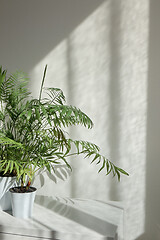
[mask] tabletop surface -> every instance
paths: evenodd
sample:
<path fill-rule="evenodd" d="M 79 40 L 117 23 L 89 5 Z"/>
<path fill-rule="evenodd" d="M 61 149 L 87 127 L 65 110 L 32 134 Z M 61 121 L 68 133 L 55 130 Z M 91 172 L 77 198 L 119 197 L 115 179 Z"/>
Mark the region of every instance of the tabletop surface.
<path fill-rule="evenodd" d="M 72 240 L 81 240 L 79 239 L 87 240 L 91 239 L 100 240 L 104 239 L 107 240 L 123 240 L 123 224 L 124 212 L 123 208 L 121 204 L 116 202 L 105 202 L 93 200 L 85 199 L 73 199 L 58 197 L 52 197 L 37 195 L 35 199 L 34 207 L 33 211 L 33 215 L 31 219 L 20 219 L 14 218 L 9 212 L 0 211 L 0 240 L 6 240 L 10 239 L 15 240 L 21 240 L 19 239 L 27 240 L 50 239 L 57 240 L 55 239 Z"/>

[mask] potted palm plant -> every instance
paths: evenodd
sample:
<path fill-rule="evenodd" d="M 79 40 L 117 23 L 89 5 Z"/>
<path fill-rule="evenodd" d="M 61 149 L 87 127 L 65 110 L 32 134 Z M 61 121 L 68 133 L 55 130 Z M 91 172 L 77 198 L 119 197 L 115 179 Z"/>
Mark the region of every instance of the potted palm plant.
<path fill-rule="evenodd" d="M 107 175 L 111 173 L 120 179 L 120 174 L 128 175 L 128 173 L 122 169 L 116 166 L 104 156 L 101 155 L 99 147 L 93 143 L 81 140 L 73 140 L 65 133 L 65 128 L 74 125 L 81 125 L 89 129 L 93 127 L 93 122 L 86 114 L 79 109 L 73 106 L 69 106 L 65 104 L 65 97 L 61 89 L 55 88 L 43 88 L 47 67 L 46 65 L 40 89 L 39 99 L 32 98 L 27 86 L 28 80 L 22 73 L 17 72 L 7 78 L 5 73 L 1 71 L 1 78 L 0 92 L 3 109 L 0 114 L 3 116 L 0 119 L 1 123 L 0 136 L 1 149 L 0 160 L 0 171 L 4 173 L 15 173 L 20 186 L 14 187 L 10 190 L 12 195 L 13 207 L 17 203 L 21 213 L 16 214 L 13 210 L 15 216 L 22 217 L 31 217 L 31 210 L 28 210 L 28 213 L 24 213 L 24 216 L 21 215 L 24 204 L 22 204 L 20 208 L 19 201 L 22 202 L 22 196 L 28 196 L 32 193 L 31 202 L 33 203 L 36 189 L 30 186 L 36 173 L 40 170 L 45 170 L 50 174 L 55 171 L 55 166 L 65 164 L 70 170 L 72 168 L 68 160 L 70 156 L 82 155 L 86 158 L 91 158 L 91 163 L 96 162 L 96 164 L 100 165 L 99 172 L 105 169 Z M 46 91 L 47 97 L 43 98 L 42 95 L 42 91 Z M 25 209 L 30 209 L 26 207 L 26 203 L 29 200 L 25 200 Z"/>
<path fill-rule="evenodd" d="M 3 210 L 11 210 L 11 203 L 10 199 L 9 188 L 17 185 L 16 180 L 16 173 L 15 169 L 14 162 L 10 162 L 10 152 L 13 152 L 13 148 L 14 149 L 21 147 L 21 144 L 13 140 L 13 139 L 10 135 L 10 133 L 7 126 L 8 113 L 7 108 L 7 101 L 8 103 L 10 96 L 11 98 L 11 90 L 15 84 L 15 80 L 14 82 L 11 78 L 6 79 L 6 70 L 3 71 L 1 66 L 0 69 L 0 209 Z"/>

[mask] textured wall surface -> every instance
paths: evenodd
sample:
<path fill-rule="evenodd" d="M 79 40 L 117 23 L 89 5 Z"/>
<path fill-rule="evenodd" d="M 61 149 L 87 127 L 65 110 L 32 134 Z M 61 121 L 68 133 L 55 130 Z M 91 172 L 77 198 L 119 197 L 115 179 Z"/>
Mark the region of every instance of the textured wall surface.
<path fill-rule="evenodd" d="M 71 159 L 74 173 L 64 181 L 60 178 L 67 178 L 60 169 L 52 181 L 45 175 L 45 184 L 38 192 L 45 195 L 51 195 L 90 198 L 102 200 L 123 200 L 126 211 L 125 220 L 125 240 L 142 239 L 145 231 L 146 201 L 146 175 L 146 170 L 147 115 L 148 103 L 147 91 L 148 87 L 148 52 L 149 30 L 149 0 L 109 0 L 105 1 L 95 0 L 78 1 L 72 0 L 63 1 L 47 0 L 22 1 L 18 0 L 1 0 L 0 28 L 1 32 L 0 45 L 0 64 L 12 71 L 16 69 L 21 69 L 28 73 L 31 78 L 30 87 L 34 95 L 38 96 L 41 81 L 45 64 L 48 64 L 48 69 L 45 86 L 62 87 L 67 98 L 67 103 L 78 106 L 91 117 L 94 123 L 94 130 L 87 130 L 80 127 L 68 129 L 69 133 L 75 138 L 89 140 L 100 146 L 103 154 L 116 164 L 129 172 L 130 177 L 122 177 L 120 184 L 110 176 L 106 177 L 104 173 L 97 174 L 98 169 L 94 164 L 90 166 L 90 161 L 86 159 Z M 40 187 L 40 179 L 35 183 Z M 154 88 L 151 82 L 150 89 Z"/>

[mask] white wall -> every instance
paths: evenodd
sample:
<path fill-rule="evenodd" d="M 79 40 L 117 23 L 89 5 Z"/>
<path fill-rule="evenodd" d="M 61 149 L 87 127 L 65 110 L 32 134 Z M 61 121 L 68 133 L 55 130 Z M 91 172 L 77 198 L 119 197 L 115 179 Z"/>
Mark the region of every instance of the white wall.
<path fill-rule="evenodd" d="M 71 134 L 75 137 L 79 136 L 92 141 L 101 146 L 102 152 L 119 165 L 129 171 L 131 177 L 127 178 L 123 177 L 120 184 L 110 177 L 95 174 L 95 166 L 91 166 L 86 162 L 80 160 L 73 163 L 74 173 L 64 182 L 58 179 L 58 184 L 47 180 L 47 187 L 40 189 L 39 193 L 50 195 L 94 198 L 104 200 L 124 200 L 127 211 L 125 227 L 127 240 L 136 239 L 160 239 L 160 222 L 158 209 L 160 200 L 159 187 L 160 178 L 158 172 L 160 163 L 159 159 L 160 151 L 159 144 L 160 140 L 159 123 L 160 114 L 159 109 L 159 65 L 160 59 L 159 44 L 160 40 L 159 19 L 160 2 L 155 0 L 150 1 L 150 20 L 148 0 L 87 0 L 83 1 L 73 0 L 30 0 L 26 1 L 18 0 L 0 0 L 0 63 L 10 71 L 17 69 L 27 72 L 31 78 L 30 86 L 35 96 L 38 95 L 41 80 L 45 64 L 48 64 L 47 80 L 46 85 L 51 85 L 62 88 L 67 96 L 68 102 L 81 108 L 89 114 L 95 123 L 95 129 L 91 131 L 77 130 L 71 130 Z M 148 53 L 148 40 L 149 42 L 149 56 Z"/>
<path fill-rule="evenodd" d="M 102 0 L 86 0 L 84 5 L 81 1 L 73 0 L 66 0 L 68 1 L 60 0 L 45 0 L 47 1 L 39 0 L 30 0 L 26 1 L 14 0 L 0 0 L 1 7 L 0 5 L 1 12 L 0 17 L 0 31 L 1 55 L 0 57 L 4 67 L 6 67 L 11 71 L 18 69 L 22 69 L 26 72 L 29 73 L 40 60 L 42 59 L 58 44 L 82 21 L 104 1 Z"/>
<path fill-rule="evenodd" d="M 147 137 L 147 163 L 146 170 L 147 168 L 146 185 L 146 225 L 147 235 L 146 240 L 154 239 L 159 240 L 160 238 L 160 210 L 159 206 L 160 200 L 160 176 L 159 172 L 160 166 L 160 103 L 160 44 L 159 46 L 160 40 L 160 30 L 159 26 L 160 18 L 160 1 L 152 0 L 150 2 L 150 25 L 149 48 L 149 63 L 148 86 L 148 98 Z"/>

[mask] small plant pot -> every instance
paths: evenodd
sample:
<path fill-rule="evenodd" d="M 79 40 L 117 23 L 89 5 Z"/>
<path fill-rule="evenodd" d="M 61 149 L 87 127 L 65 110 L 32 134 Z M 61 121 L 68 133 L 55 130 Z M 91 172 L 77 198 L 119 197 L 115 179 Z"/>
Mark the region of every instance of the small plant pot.
<path fill-rule="evenodd" d="M 9 190 L 12 186 L 13 187 L 17 186 L 16 177 L 0 177 L 0 210 L 9 211 L 11 211 L 11 199 Z"/>
<path fill-rule="evenodd" d="M 27 218 L 31 218 L 32 214 L 34 200 L 35 198 L 35 194 L 37 189 L 33 187 L 31 187 L 30 186 L 29 191 L 25 192 L 19 192 L 19 189 L 22 187 L 14 187 L 10 189 L 11 198 L 12 210 L 12 215 L 17 218 L 21 218 L 25 219 Z"/>

